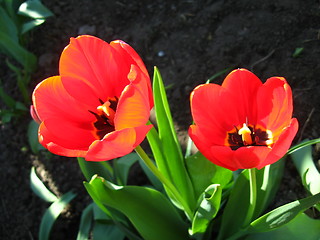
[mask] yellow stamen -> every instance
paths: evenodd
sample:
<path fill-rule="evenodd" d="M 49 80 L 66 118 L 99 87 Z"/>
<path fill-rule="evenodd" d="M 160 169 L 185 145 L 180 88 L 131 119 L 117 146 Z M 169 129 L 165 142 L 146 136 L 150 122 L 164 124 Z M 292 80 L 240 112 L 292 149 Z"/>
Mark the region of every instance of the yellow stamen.
<path fill-rule="evenodd" d="M 108 101 L 107 100 L 104 104 L 97 107 L 97 110 L 99 114 L 103 114 L 107 117 L 109 122 L 111 123 L 109 124 L 113 124 L 113 120 L 115 115 L 115 111 L 110 107 L 111 103 Z"/>
<path fill-rule="evenodd" d="M 252 132 L 251 131 L 246 124 L 247 123 L 244 123 L 242 128 L 238 131 L 238 134 L 241 135 L 242 139 L 244 145 L 251 145 L 253 143 L 251 135 Z"/>

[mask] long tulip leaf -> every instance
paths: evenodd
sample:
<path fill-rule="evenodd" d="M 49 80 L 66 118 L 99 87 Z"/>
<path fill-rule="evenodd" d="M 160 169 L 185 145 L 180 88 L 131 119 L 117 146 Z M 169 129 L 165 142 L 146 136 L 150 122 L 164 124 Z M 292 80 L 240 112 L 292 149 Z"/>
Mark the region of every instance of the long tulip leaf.
<path fill-rule="evenodd" d="M 186 162 L 187 168 L 191 178 L 195 193 L 196 197 L 199 197 L 205 190 L 209 185 L 214 184 L 219 184 L 222 189 L 231 181 L 233 176 L 232 171 L 221 167 L 214 164 L 207 159 L 199 152 L 193 155 L 186 158 Z"/>
<path fill-rule="evenodd" d="M 188 202 L 190 206 L 194 207 L 196 202 L 195 198 L 192 184 L 186 169 L 184 159 L 180 145 L 178 141 L 173 122 L 170 109 L 161 75 L 157 68 L 154 69 L 153 87 L 155 110 L 159 134 L 159 138 L 161 142 L 164 151 L 163 152 L 164 158 L 157 159 L 155 156 L 155 159 L 160 171 L 167 175 L 167 176 L 179 190 L 183 198 Z M 167 162 L 165 163 L 158 162 L 163 160 Z M 163 169 L 162 167 L 166 167 L 168 169 Z"/>
<path fill-rule="evenodd" d="M 58 200 L 58 198 L 49 190 L 47 188 L 39 178 L 36 174 L 35 170 L 35 166 L 31 168 L 30 177 L 30 182 L 31 188 L 35 194 L 43 200 L 49 202 L 53 202 Z"/>
<path fill-rule="evenodd" d="M 117 183 L 120 185 L 126 185 L 127 183 L 127 182 L 129 171 L 133 164 L 137 162 L 139 160 L 139 156 L 135 153 L 131 153 L 131 154 L 126 155 L 118 159 L 114 160 L 113 165 L 114 170 L 114 174 L 117 179 Z"/>
<path fill-rule="evenodd" d="M 205 234 L 210 223 L 213 220 L 217 213 L 220 207 L 220 205 L 222 190 L 221 186 L 218 184 L 212 184 L 203 192 L 199 207 L 196 212 L 193 219 L 191 229 L 189 230 L 190 234 L 194 237 L 198 236 L 200 237 Z"/>
<path fill-rule="evenodd" d="M 247 215 L 249 207 L 250 201 L 250 191 L 249 178 L 249 174 L 248 170 L 244 170 L 239 175 L 236 180 L 232 189 L 227 203 L 223 211 L 223 215 L 218 237 L 218 240 L 222 240 L 226 239 L 236 233 L 242 228 L 243 222 Z"/>
<path fill-rule="evenodd" d="M 285 239 L 296 240 L 306 239 L 311 240 L 319 240 L 320 220 L 313 219 L 302 213 L 297 216 L 297 217 L 287 224 L 279 228 L 272 231 L 266 232 L 261 233 L 251 234 L 243 240 L 257 240 L 255 239 L 264 240 L 281 240 Z"/>
<path fill-rule="evenodd" d="M 96 240 L 123 240 L 125 237 L 125 235 L 117 226 L 113 224 L 109 224 L 101 223 L 96 221 L 94 224 L 93 231 L 93 239 Z"/>
<path fill-rule="evenodd" d="M 123 213 L 131 222 L 144 239 L 149 240 L 160 240 L 167 239 L 184 240 L 188 238 L 187 228 L 185 224 L 175 208 L 173 206 L 163 194 L 153 189 L 144 187 L 134 186 L 117 186 L 99 177 L 95 177 L 88 183 L 84 183 L 87 190 L 95 202 L 111 207 Z"/>
<path fill-rule="evenodd" d="M 110 166 L 108 162 L 95 162 L 87 161 L 83 158 L 78 157 L 78 163 L 82 172 L 85 177 L 87 181 L 90 181 L 93 176 L 97 174 L 100 176 L 104 177 L 104 178 L 109 180 L 113 180 L 113 170 L 111 166 Z"/>
<path fill-rule="evenodd" d="M 301 177 L 303 185 L 310 194 L 315 194 L 320 192 L 320 174 L 315 165 L 312 156 L 312 149 L 311 145 L 309 145 L 291 154 L 291 157 Z"/>
<path fill-rule="evenodd" d="M 316 204 L 320 202 L 320 192 L 318 194 L 299 200 L 286 204 L 277 208 L 272 211 L 265 214 L 251 223 L 249 229 L 248 227 L 248 232 L 254 233 L 257 232 L 263 232 L 272 230 L 283 226 L 291 221 L 304 211 L 310 208 Z"/>
<path fill-rule="evenodd" d="M 53 225 L 55 221 L 66 206 L 76 195 L 72 192 L 69 192 L 65 194 L 60 198 L 51 204 L 49 208 L 48 208 L 43 216 L 40 224 L 39 235 L 39 240 L 49 240 L 50 238 L 50 233 Z"/>
<path fill-rule="evenodd" d="M 77 237 L 77 240 L 88 240 L 91 228 L 93 221 L 93 203 L 91 203 L 83 210 L 81 216 L 79 229 Z"/>
<path fill-rule="evenodd" d="M 279 161 L 271 165 L 269 165 L 260 170 L 256 170 L 257 190 L 257 194 L 256 205 L 254 210 L 254 214 L 252 219 L 254 219 L 258 218 L 273 200 L 276 193 L 279 187 L 283 174 L 284 166 L 285 162 L 281 160 L 279 160 Z"/>

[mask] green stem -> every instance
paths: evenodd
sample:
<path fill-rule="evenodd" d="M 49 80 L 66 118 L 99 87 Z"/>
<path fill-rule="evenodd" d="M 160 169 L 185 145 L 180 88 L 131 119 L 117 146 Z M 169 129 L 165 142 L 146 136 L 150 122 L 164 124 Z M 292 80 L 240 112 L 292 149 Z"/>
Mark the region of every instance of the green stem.
<path fill-rule="evenodd" d="M 192 212 L 189 207 L 184 200 L 178 191 L 172 183 L 161 173 L 152 161 L 141 147 L 140 145 L 136 147 L 135 150 L 137 153 L 147 166 L 152 172 L 167 188 L 172 193 L 175 198 L 175 200 L 179 202 L 182 206 L 187 216 L 191 221 L 193 216 Z"/>
<path fill-rule="evenodd" d="M 255 208 L 256 208 L 257 195 L 257 191 L 256 174 L 256 169 L 254 168 L 250 169 L 248 169 L 249 173 L 250 191 L 250 203 L 245 221 L 244 222 L 243 227 L 246 228 L 251 222 L 254 215 Z"/>

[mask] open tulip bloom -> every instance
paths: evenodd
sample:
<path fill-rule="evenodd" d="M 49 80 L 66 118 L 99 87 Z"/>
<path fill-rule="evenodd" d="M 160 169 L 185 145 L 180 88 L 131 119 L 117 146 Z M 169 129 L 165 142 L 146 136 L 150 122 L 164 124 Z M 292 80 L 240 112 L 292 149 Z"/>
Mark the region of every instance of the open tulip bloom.
<path fill-rule="evenodd" d="M 260 169 L 279 160 L 287 152 L 298 129 L 298 123 L 296 119 L 292 117 L 293 106 L 291 89 L 284 78 L 280 77 L 273 77 L 267 80 L 264 84 L 252 73 L 244 69 L 238 69 L 231 72 L 226 78 L 221 86 L 214 84 L 204 84 L 197 87 L 191 94 L 191 108 L 192 114 L 195 124 L 190 127 L 189 133 L 191 138 L 200 151 L 211 161 L 216 164 L 231 170 L 255 168 Z"/>
<path fill-rule="evenodd" d="M 90 36 L 81 36 L 77 38 L 72 38 L 70 43 L 62 53 L 59 65 L 59 75 L 44 80 L 36 87 L 33 93 L 33 108 L 38 119 L 41 123 L 39 130 L 39 139 L 41 144 L 50 151 L 56 154 L 71 157 L 84 157 L 89 161 L 103 161 L 126 155 L 132 151 L 136 146 L 140 144 L 151 127 L 146 125 L 153 103 L 149 75 L 142 61 L 136 52 L 127 44 L 122 41 L 114 41 L 109 44 L 97 38 Z"/>
<path fill-rule="evenodd" d="M 259 239 L 265 235 L 269 239 L 280 240 L 279 236 L 287 236 L 290 240 L 298 234 L 302 237 L 306 233 L 319 239 L 319 221 L 307 217 L 303 212 L 314 205 L 320 211 L 320 186 L 311 181 L 313 176 L 319 175 L 314 165 L 302 166 L 299 170 L 310 196 L 279 207 L 269 212 L 265 212 L 276 194 L 284 168 L 284 161 L 278 161 L 285 156 L 298 130 L 298 121 L 292 117 L 293 109 L 291 88 L 283 77 L 271 77 L 264 83 L 248 70 L 238 69 L 231 72 L 221 85 L 208 83 L 196 87 L 191 94 L 191 112 L 195 123 L 189 127 L 189 135 L 199 151 L 191 156 L 190 143 L 185 155 L 178 140 L 161 76 L 155 67 L 152 89 L 148 73 L 143 62 L 134 49 L 122 41 L 113 41 L 109 44 L 93 36 L 84 35 L 71 39 L 70 43 L 62 52 L 59 65 L 59 75 L 47 78 L 37 85 L 32 96 L 31 116 L 40 124 L 38 132 L 39 142 L 52 153 L 70 157 L 77 157 L 80 168 L 86 178 L 85 187 L 93 201 L 85 210 L 81 219 L 79 238 L 90 234 L 90 228 L 95 236 L 100 231 L 95 228 L 104 224 L 115 240 L 131 239 L 136 240 L 192 240 L 212 240 Z M 126 185 L 129 169 L 140 158 L 140 165 L 153 186 L 130 186 Z M 316 139 L 299 145 L 291 149 L 289 153 L 320 141 Z M 151 152 L 147 155 L 140 145 L 147 136 Z M 149 123 L 150 110 L 154 107 L 155 125 Z M 303 228 L 296 228 L 295 224 L 308 221 Z M 106 160 L 113 160 L 112 165 Z"/>

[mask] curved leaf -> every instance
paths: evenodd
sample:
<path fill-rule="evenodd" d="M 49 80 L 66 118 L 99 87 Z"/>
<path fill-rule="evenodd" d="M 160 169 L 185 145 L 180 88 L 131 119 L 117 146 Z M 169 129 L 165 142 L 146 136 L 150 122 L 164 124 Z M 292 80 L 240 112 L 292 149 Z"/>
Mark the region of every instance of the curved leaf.
<path fill-rule="evenodd" d="M 157 122 L 159 134 L 159 140 L 160 140 L 163 152 L 163 156 L 157 157 L 157 155 L 154 155 L 157 165 L 159 169 L 176 187 L 180 192 L 182 196 L 188 203 L 190 208 L 193 209 L 196 204 L 196 199 L 194 195 L 193 187 L 187 171 L 182 153 L 181 147 L 178 141 L 175 131 L 170 109 L 162 79 L 159 71 L 155 66 L 154 70 L 153 87 L 155 111 Z M 149 135 L 153 134 L 151 132 Z"/>
<path fill-rule="evenodd" d="M 39 235 L 39 240 L 49 240 L 52 227 L 55 221 L 66 206 L 76 195 L 71 192 L 69 192 L 65 194 L 60 198 L 51 204 L 51 205 L 46 211 L 42 218 L 40 226 Z"/>
<path fill-rule="evenodd" d="M 50 191 L 47 188 L 43 183 L 38 177 L 36 174 L 35 170 L 35 166 L 31 168 L 30 177 L 30 182 L 31 188 L 36 195 L 45 201 L 49 202 L 53 202 L 57 200 L 59 199 Z"/>
<path fill-rule="evenodd" d="M 121 212 L 128 217 L 137 230 L 145 240 L 161 240 L 165 239 L 186 240 L 188 237 L 187 228 L 181 217 L 167 198 L 162 193 L 150 188 L 134 186 L 118 186 L 98 177 L 94 177 L 89 183 L 84 183 L 87 190 L 98 206 L 104 204 Z"/>
<path fill-rule="evenodd" d="M 280 227 L 288 223 L 296 217 L 301 213 L 311 207 L 320 202 L 320 193 L 310 197 L 295 201 L 279 207 L 270 212 L 269 212 L 251 223 L 248 232 L 263 232 L 272 230 Z"/>

